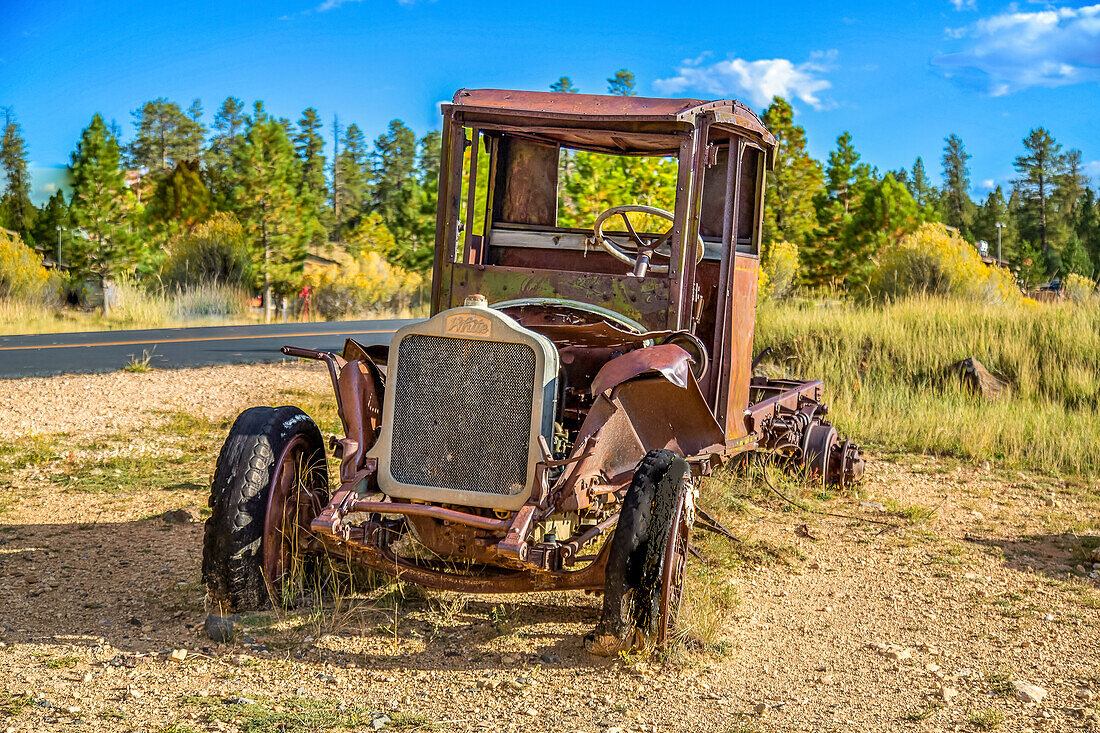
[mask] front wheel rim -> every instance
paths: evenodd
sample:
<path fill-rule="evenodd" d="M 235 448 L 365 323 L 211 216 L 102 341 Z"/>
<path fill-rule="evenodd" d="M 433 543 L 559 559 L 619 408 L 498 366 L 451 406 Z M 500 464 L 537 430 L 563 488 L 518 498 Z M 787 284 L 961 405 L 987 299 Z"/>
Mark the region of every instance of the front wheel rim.
<path fill-rule="evenodd" d="M 300 570 L 305 555 L 313 551 L 316 540 L 310 529 L 311 520 L 322 510 L 322 492 L 319 465 L 305 436 L 296 435 L 283 448 L 272 467 L 262 540 L 262 568 L 269 595 L 276 604 L 282 600 L 282 592 L 288 583 Z"/>
<path fill-rule="evenodd" d="M 676 631 L 682 601 L 689 541 L 691 529 L 691 520 L 686 509 L 688 494 L 692 489 L 690 482 L 685 481 L 677 500 L 676 509 L 665 545 L 661 584 L 660 609 L 658 628 L 658 648 L 664 649 Z"/>

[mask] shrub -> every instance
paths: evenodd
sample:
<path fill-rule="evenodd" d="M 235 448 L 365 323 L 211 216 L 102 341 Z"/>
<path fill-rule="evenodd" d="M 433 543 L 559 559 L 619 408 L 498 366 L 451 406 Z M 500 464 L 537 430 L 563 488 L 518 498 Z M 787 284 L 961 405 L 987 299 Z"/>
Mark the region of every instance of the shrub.
<path fill-rule="evenodd" d="M 312 303 L 315 312 L 327 320 L 331 320 L 386 310 L 398 311 L 416 307 L 423 278 L 419 274 L 407 271 L 388 262 L 377 252 L 368 251 L 353 259 L 340 272 L 328 271 L 317 273 L 306 281 L 314 287 Z"/>
<path fill-rule="evenodd" d="M 1097 293 L 1097 282 L 1076 273 L 1072 273 L 1066 276 L 1063 285 L 1066 298 L 1075 302 L 1085 302 L 1096 297 Z"/>
<path fill-rule="evenodd" d="M 1012 275 L 1002 268 L 985 265 L 974 247 L 939 223 L 926 223 L 915 232 L 907 236 L 895 247 L 886 252 L 871 278 L 870 289 L 872 295 L 881 299 L 893 299 L 917 295 L 944 296 L 988 302 L 1017 302 L 1022 297 Z"/>
<path fill-rule="evenodd" d="M 0 298 L 33 301 L 44 301 L 52 296 L 55 289 L 53 276 L 43 265 L 43 258 L 32 249 L 24 244 L 18 234 L 0 228 Z"/>
<path fill-rule="evenodd" d="M 765 250 L 760 269 L 760 274 L 758 280 L 758 289 L 761 297 L 780 298 L 788 297 L 793 291 L 799 267 L 799 256 L 797 246 L 793 243 L 785 241 L 776 241 Z"/>
<path fill-rule="evenodd" d="M 167 285 L 180 287 L 202 283 L 220 283 L 232 286 L 245 286 L 251 281 L 252 266 L 243 231 L 237 219 L 230 213 L 218 213 L 208 220 L 196 226 L 192 232 L 175 239 L 170 247 L 171 251 L 162 268 L 162 278 Z"/>

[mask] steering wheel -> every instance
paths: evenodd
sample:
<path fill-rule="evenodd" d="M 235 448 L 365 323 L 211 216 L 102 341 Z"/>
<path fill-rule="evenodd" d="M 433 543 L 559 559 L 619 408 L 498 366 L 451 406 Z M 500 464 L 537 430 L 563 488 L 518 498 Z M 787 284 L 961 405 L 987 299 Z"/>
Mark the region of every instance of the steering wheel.
<path fill-rule="evenodd" d="M 628 212 L 634 212 L 657 216 L 674 223 L 674 214 L 666 210 L 649 206 L 632 204 L 612 207 L 599 214 L 593 225 L 594 240 L 613 257 L 633 267 L 634 277 L 644 277 L 647 271 L 658 273 L 668 272 L 669 265 L 652 265 L 651 260 L 656 254 L 668 260 L 671 256 L 671 248 L 667 245 L 673 230 L 672 226 L 654 240 L 646 239 L 637 233 L 627 216 Z M 617 242 L 603 232 L 604 222 L 617 215 L 622 218 L 627 233 L 632 241 L 624 245 Z M 705 253 L 705 245 L 700 235 L 697 250 L 697 262 L 702 260 Z"/>

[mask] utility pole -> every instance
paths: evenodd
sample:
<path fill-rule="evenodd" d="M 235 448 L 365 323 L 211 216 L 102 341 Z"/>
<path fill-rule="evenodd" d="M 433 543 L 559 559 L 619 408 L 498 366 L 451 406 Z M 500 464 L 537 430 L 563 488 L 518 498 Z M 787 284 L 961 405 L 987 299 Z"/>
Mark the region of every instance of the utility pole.
<path fill-rule="evenodd" d="M 66 228 L 59 225 L 56 228 L 58 236 L 57 261 L 57 266 L 59 272 L 61 267 L 62 262 L 61 257 L 61 232 Z"/>
<path fill-rule="evenodd" d="M 996 222 L 995 225 L 998 231 L 998 246 L 997 255 L 998 261 L 1002 260 L 1001 244 L 1002 234 L 1002 230 L 1005 225 L 1003 222 Z"/>

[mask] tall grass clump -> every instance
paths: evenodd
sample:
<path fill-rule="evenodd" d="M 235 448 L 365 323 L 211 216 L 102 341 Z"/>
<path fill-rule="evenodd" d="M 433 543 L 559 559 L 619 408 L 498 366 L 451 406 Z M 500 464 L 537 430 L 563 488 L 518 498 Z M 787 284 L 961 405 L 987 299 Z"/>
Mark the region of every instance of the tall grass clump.
<path fill-rule="evenodd" d="M 130 278 L 120 278 L 115 284 L 115 301 L 109 321 L 115 327 L 151 328 L 175 324 L 200 325 L 211 323 L 223 323 L 230 320 L 245 320 L 249 312 L 249 302 L 247 292 L 237 286 L 221 283 L 200 283 L 185 287 L 149 289 Z"/>
<path fill-rule="evenodd" d="M 758 312 L 755 349 L 773 348 L 761 370 L 774 375 L 824 379 L 834 418 L 842 431 L 867 444 L 884 448 L 998 461 L 1006 466 L 1085 474 L 1100 474 L 1100 310 L 1071 303 L 1040 305 L 1022 298 L 1010 303 L 919 295 L 905 299 L 866 304 L 844 303 L 827 307 L 812 303 L 764 302 Z M 1009 394 L 992 402 L 970 393 L 944 372 L 947 365 L 972 356 L 1011 385 Z"/>

